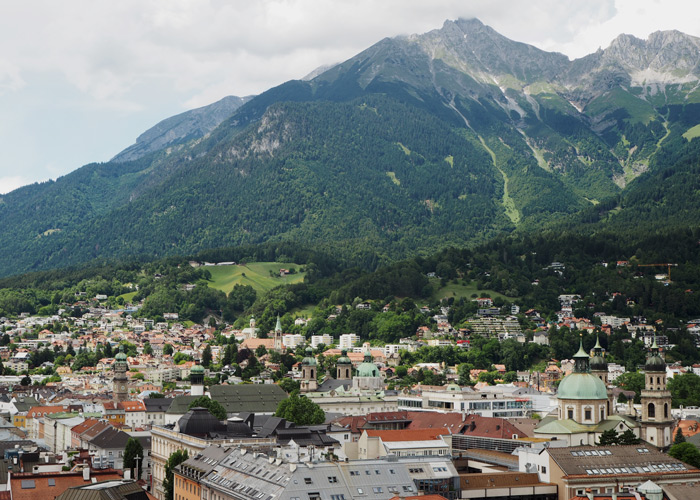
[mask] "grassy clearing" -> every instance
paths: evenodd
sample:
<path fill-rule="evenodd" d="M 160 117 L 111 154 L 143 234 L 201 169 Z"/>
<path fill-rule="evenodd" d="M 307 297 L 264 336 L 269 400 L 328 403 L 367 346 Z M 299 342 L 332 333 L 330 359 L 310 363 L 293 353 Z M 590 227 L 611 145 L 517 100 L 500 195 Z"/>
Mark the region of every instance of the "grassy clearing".
<path fill-rule="evenodd" d="M 131 292 L 123 294 L 117 297 L 119 298 L 119 297 L 123 298 L 123 299 L 125 303 L 129 303 L 133 300 L 134 296 L 138 293 L 135 291 L 133 292 Z"/>
<path fill-rule="evenodd" d="M 684 138 L 689 141 L 696 137 L 700 137 L 700 124 L 697 125 L 687 130 L 683 135 Z"/>
<path fill-rule="evenodd" d="M 264 292 L 281 285 L 299 283 L 303 281 L 305 273 L 298 272 L 295 274 L 279 277 L 279 269 L 283 268 L 286 269 L 294 268 L 299 270 L 300 265 L 293 263 L 267 262 L 257 262 L 244 265 L 217 266 L 207 267 L 211 274 L 212 280 L 209 285 L 210 287 L 221 290 L 228 294 L 233 288 L 235 284 L 251 285 L 258 292 Z M 275 273 L 274 277 L 270 275 L 270 271 Z"/>
<path fill-rule="evenodd" d="M 394 184 L 398 186 L 401 184 L 399 179 L 396 177 L 395 172 L 386 172 L 387 176 L 391 179 Z"/>
<path fill-rule="evenodd" d="M 430 282 L 433 286 L 435 291 L 428 300 L 420 304 L 421 306 L 433 301 L 445 299 L 452 297 L 456 300 L 462 298 L 471 299 L 473 294 L 475 294 L 480 297 L 487 293 L 492 298 L 501 297 L 512 302 L 513 297 L 508 297 L 492 290 L 478 290 L 475 280 L 465 285 L 460 279 L 457 284 L 452 281 L 448 282 L 444 287 L 440 287 L 440 280 L 436 278 L 431 278 Z"/>

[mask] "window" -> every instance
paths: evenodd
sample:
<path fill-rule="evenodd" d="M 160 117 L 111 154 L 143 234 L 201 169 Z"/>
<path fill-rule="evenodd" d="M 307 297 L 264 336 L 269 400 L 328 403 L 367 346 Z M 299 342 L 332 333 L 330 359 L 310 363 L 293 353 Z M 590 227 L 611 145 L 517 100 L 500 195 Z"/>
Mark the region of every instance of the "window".
<path fill-rule="evenodd" d="M 357 488 L 358 494 L 362 495 L 363 493 L 364 495 L 364 492 L 362 488 Z"/>
<path fill-rule="evenodd" d="M 547 470 L 546 466 L 542 466 L 541 472 L 544 474 L 548 471 Z"/>
<path fill-rule="evenodd" d="M 304 480 L 305 484 L 312 484 L 312 479 L 309 477 L 305 477 Z"/>
<path fill-rule="evenodd" d="M 331 483 L 337 483 L 338 481 L 337 477 L 335 476 L 328 476 L 328 482 Z"/>
<path fill-rule="evenodd" d="M 350 475 L 353 476 L 359 476 L 360 474 L 360 472 L 358 471 L 350 471 Z"/>
<path fill-rule="evenodd" d="M 573 419 L 574 417 L 574 413 L 573 409 L 567 409 L 567 418 L 569 419 Z"/>
<path fill-rule="evenodd" d="M 395 474 L 395 470 L 393 469 L 389 469 L 389 473 L 391 474 Z"/>
<path fill-rule="evenodd" d="M 382 493 L 383 491 L 382 487 L 373 487 L 373 492 L 376 493 Z"/>
<path fill-rule="evenodd" d="M 584 418 L 586 419 L 584 420 L 591 420 L 592 416 L 592 413 L 590 408 L 586 408 L 584 414 L 585 414 Z"/>

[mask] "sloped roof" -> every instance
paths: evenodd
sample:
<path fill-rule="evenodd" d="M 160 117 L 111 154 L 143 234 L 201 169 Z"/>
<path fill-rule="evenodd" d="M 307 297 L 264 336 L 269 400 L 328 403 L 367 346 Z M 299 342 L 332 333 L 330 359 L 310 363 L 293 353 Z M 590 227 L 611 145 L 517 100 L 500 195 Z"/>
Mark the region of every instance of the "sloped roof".
<path fill-rule="evenodd" d="M 668 455 L 649 445 L 617 445 L 615 446 L 586 446 L 551 448 L 547 450 L 550 456 L 562 470 L 564 475 L 571 476 L 581 475 L 588 477 L 592 476 L 586 470 L 598 470 L 598 474 L 592 475 L 637 475 L 642 474 L 646 476 L 658 475 L 659 476 L 681 474 L 691 472 L 697 474 L 700 470 L 684 463 Z"/>
<path fill-rule="evenodd" d="M 211 397 L 223 405 L 228 414 L 243 412 L 264 413 L 274 413 L 279 403 L 288 397 L 287 393 L 280 387 L 275 384 L 238 384 L 236 385 L 215 385 L 210 388 Z"/>
<path fill-rule="evenodd" d="M 113 480 L 87 485 L 73 486 L 55 498 L 58 500 L 147 500 L 150 498 L 147 493 L 136 481 Z"/>
<path fill-rule="evenodd" d="M 169 408 L 174 398 L 145 398 L 143 401 L 147 412 L 166 412 Z"/>
<path fill-rule="evenodd" d="M 423 441 L 440 439 L 440 436 L 450 434 L 446 429 L 424 429 L 402 430 L 380 430 L 366 429 L 365 431 L 369 437 L 379 437 L 385 442 L 412 441 Z"/>
<path fill-rule="evenodd" d="M 89 441 L 94 446 L 103 449 L 124 449 L 130 436 L 125 432 L 112 427 L 106 430 Z"/>

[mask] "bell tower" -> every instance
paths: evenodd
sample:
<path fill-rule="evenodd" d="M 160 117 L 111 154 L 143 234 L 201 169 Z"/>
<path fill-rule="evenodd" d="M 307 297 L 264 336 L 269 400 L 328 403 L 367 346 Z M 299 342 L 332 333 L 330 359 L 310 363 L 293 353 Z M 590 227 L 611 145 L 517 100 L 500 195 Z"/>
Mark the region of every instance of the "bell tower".
<path fill-rule="evenodd" d="M 671 413 L 671 394 L 667 387 L 666 364 L 660 353 L 655 337 L 645 364 L 645 387 L 641 394 L 642 416 L 641 420 L 642 428 L 641 438 L 658 448 L 666 448 L 672 444 L 672 431 L 674 422 Z"/>
<path fill-rule="evenodd" d="M 274 350 L 278 352 L 282 352 L 283 350 L 282 335 L 282 331 L 281 322 L 278 314 L 274 333 L 274 337 L 273 335 L 274 340 L 273 345 Z"/>
<path fill-rule="evenodd" d="M 124 353 L 123 344 L 115 357 L 115 361 L 113 367 L 114 372 L 113 381 L 113 398 L 115 403 L 126 401 L 128 397 L 128 388 L 127 384 L 128 380 L 127 376 L 128 366 L 127 355 Z"/>

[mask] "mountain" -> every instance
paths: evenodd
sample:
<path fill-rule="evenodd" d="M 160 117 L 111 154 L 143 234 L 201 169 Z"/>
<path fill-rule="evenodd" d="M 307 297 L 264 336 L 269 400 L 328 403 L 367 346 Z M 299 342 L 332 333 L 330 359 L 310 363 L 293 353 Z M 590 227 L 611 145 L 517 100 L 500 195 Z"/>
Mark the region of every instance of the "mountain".
<path fill-rule="evenodd" d="M 212 104 L 182 113 L 166 119 L 160 122 L 142 134 L 136 139 L 136 143 L 116 155 L 111 162 L 123 162 L 136 160 L 150 153 L 169 147 L 183 144 L 192 140 L 199 139 L 214 129 L 223 121 L 231 116 L 235 110 L 253 97 L 246 97 L 228 96 Z"/>
<path fill-rule="evenodd" d="M 420 35 L 384 39 L 361 53 L 307 81 L 290 81 L 252 98 L 227 116 L 228 107 L 214 105 L 163 121 L 110 163 L 87 165 L 56 181 L 21 188 L 0 199 L 0 243 L 4 251 L 0 274 L 64 266 L 91 260 L 135 255 L 156 256 L 183 254 L 220 246 L 287 240 L 323 247 L 370 265 L 447 246 L 485 240 L 501 232 L 530 231 L 555 224 L 579 225 L 595 232 L 600 225 L 700 224 L 700 210 L 693 212 L 696 135 L 700 135 L 700 39 L 676 32 L 657 32 L 644 41 L 622 34 L 607 48 L 576 60 L 507 39 L 478 20 L 447 21 L 442 28 Z M 652 191 L 657 205 L 653 210 L 638 210 Z M 671 194 L 692 197 L 688 200 L 668 199 Z M 683 178 L 682 190 L 669 183 Z"/>

